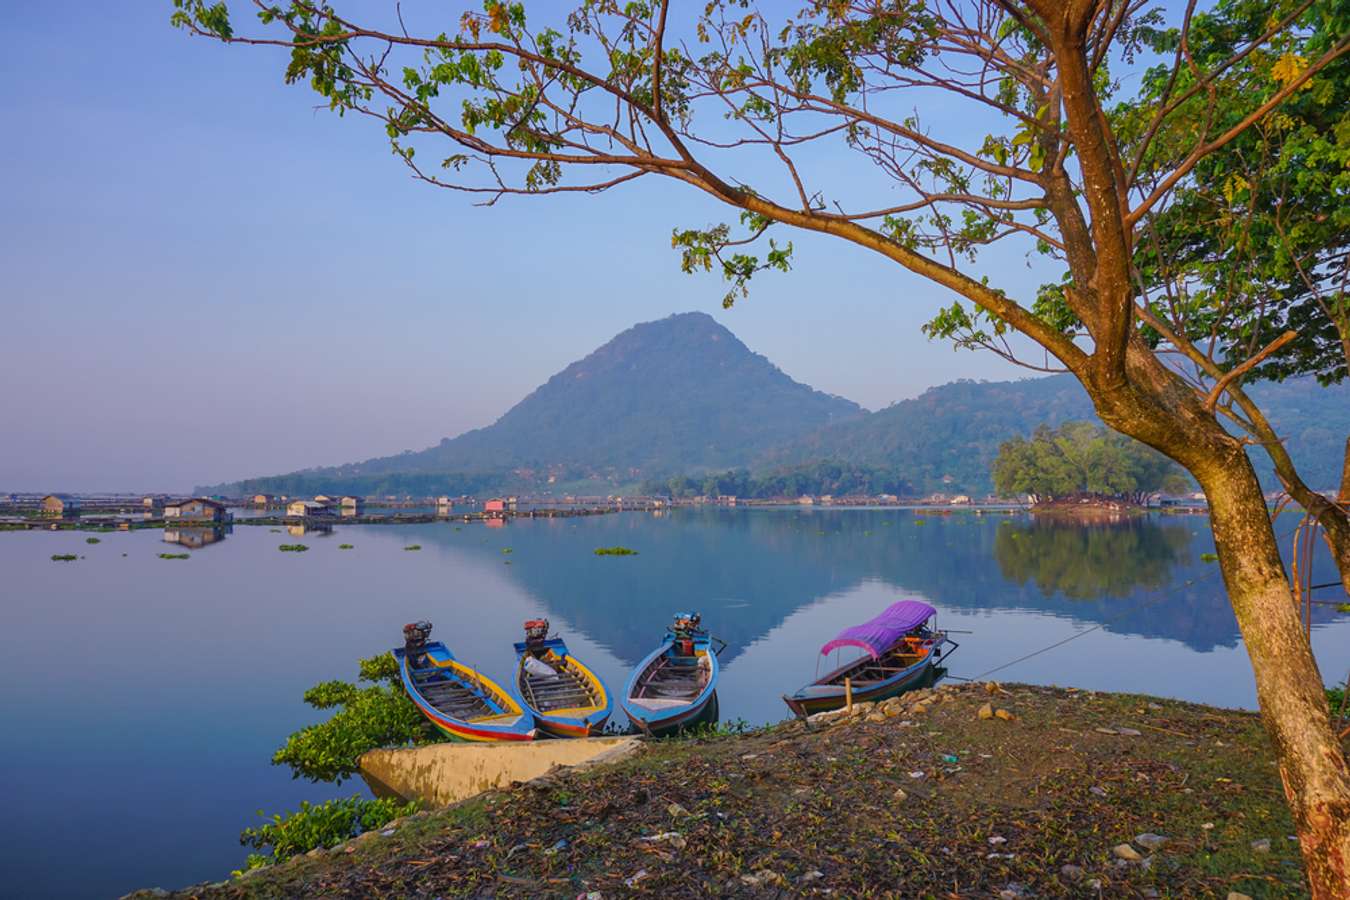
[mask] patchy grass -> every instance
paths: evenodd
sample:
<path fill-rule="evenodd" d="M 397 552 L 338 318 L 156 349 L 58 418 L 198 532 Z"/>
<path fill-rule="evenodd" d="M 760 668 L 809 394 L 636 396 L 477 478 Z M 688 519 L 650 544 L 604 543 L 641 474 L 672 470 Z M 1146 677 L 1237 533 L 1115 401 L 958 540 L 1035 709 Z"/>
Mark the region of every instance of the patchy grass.
<path fill-rule="evenodd" d="M 403 819 L 391 836 L 374 835 L 225 884 L 191 889 L 184 897 L 391 897 L 632 895 L 671 896 L 990 897 L 1011 889 L 1036 897 L 1226 896 L 1232 890 L 1263 898 L 1307 895 L 1297 845 L 1264 733 L 1256 715 L 1143 697 L 1023 686 L 968 686 L 912 695 L 890 716 L 859 716 L 810 731 L 796 721 L 737 735 L 735 728 L 647 744 L 638 756 L 588 771 L 560 773 L 511 790 L 487 793 L 450 809 Z M 1150 863 L 1118 862 L 1111 849 L 1127 842 Z M 1016 718 L 980 720 L 976 712 L 988 701 Z M 1155 851 L 1135 839 L 1146 832 L 1167 838 Z M 1268 853 L 1251 845 L 1268 839 Z"/>
<path fill-rule="evenodd" d="M 51 561 L 75 561 L 78 557 L 74 554 L 55 554 L 51 556 Z"/>
<path fill-rule="evenodd" d="M 308 545 L 298 544 L 287 544 L 279 545 L 278 549 L 283 552 L 305 552 L 309 550 Z"/>
<path fill-rule="evenodd" d="M 339 544 L 338 549 L 343 550 L 348 550 L 353 549 L 354 545 L 347 543 Z"/>
<path fill-rule="evenodd" d="M 159 553 L 157 558 L 164 560 L 185 560 L 190 558 L 190 553 Z"/>
<path fill-rule="evenodd" d="M 603 547 L 594 549 L 594 554 L 598 556 L 623 556 L 638 555 L 638 551 L 622 546 L 614 546 L 612 547 Z"/>
<path fill-rule="evenodd" d="M 96 537 L 89 537 L 84 540 L 88 544 L 97 544 L 102 543 L 100 539 Z"/>
<path fill-rule="evenodd" d="M 414 544 L 412 545 L 408 545 L 403 548 L 406 551 L 420 551 L 422 548 L 420 544 Z"/>

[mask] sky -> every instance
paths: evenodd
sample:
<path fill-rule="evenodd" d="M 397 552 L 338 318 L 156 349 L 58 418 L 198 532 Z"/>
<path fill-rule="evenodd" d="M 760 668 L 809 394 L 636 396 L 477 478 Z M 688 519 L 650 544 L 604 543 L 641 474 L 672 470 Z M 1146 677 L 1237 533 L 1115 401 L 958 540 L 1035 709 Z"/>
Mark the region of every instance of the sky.
<path fill-rule="evenodd" d="M 926 340 L 919 327 L 954 297 L 874 255 L 835 240 L 796 233 L 793 272 L 761 276 L 748 299 L 723 312 L 721 278 L 681 274 L 670 230 L 725 221 L 728 211 L 679 184 L 650 179 L 597 196 L 510 198 L 484 209 L 465 196 L 412 181 L 376 126 L 316 109 L 311 90 L 282 84 L 283 57 L 274 51 L 222 46 L 169 27 L 169 1 L 78 2 L 54 14 L 43 4 L 8 4 L 0 115 L 7 132 L 0 149 L 0 417 L 0 491 L 187 491 L 193 485 L 341 463 L 420 448 L 491 422 L 555 372 L 633 324 L 692 309 L 707 312 L 797 380 L 876 409 L 958 378 L 1006 379 L 1030 374 L 994 358 Z M 859 158 L 841 151 L 817 157 L 843 191 L 870 191 L 878 178 Z M 980 262 L 1004 287 L 1029 292 L 1039 281 L 1021 252 L 1009 250 Z M 451 30 L 464 3 L 405 5 L 404 10 Z M 948 124 L 979 143 L 969 124 Z M 941 126 L 944 108 L 923 111 Z M 386 13 L 394 2 L 365 1 Z"/>

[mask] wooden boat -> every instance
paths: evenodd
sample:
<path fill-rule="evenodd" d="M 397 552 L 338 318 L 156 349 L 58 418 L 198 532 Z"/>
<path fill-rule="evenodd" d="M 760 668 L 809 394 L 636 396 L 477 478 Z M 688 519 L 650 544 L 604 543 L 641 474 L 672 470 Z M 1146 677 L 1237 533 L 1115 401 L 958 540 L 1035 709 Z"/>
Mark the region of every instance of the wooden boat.
<path fill-rule="evenodd" d="M 427 641 L 432 627 L 427 621 L 404 626 L 405 646 L 392 650 L 400 667 L 404 687 L 408 695 L 434 726 L 450 739 L 464 741 L 515 741 L 532 740 L 536 735 L 533 719 L 510 694 L 490 679 L 458 661 L 443 643 Z"/>
<path fill-rule="evenodd" d="M 516 683 L 517 693 L 526 711 L 531 714 L 538 729 L 556 737 L 587 737 L 601 732 L 612 713 L 612 698 L 601 679 L 572 655 L 561 637 L 548 638 L 549 622 L 543 619 L 526 621 L 525 626 L 526 640 L 513 644 L 517 655 Z"/>
<path fill-rule="evenodd" d="M 683 729 L 716 721 L 718 714 L 716 687 L 720 671 L 717 654 L 720 648 L 714 649 L 712 638 L 701 628 L 699 615 L 683 613 L 676 616 L 661 644 L 636 667 L 629 679 L 625 690 L 624 709 L 635 728 L 644 734 L 657 737 L 673 734 Z"/>
<path fill-rule="evenodd" d="M 872 702 L 885 699 L 928 683 L 945 644 L 956 646 L 945 633 L 928 624 L 936 615 L 936 610 L 928 604 L 918 600 L 904 600 L 896 603 L 868 622 L 845 629 L 821 648 L 821 656 L 845 647 L 856 647 L 865 651 L 864 655 L 837 668 L 783 699 L 798 717 L 843 707 L 851 698 L 852 702 Z"/>

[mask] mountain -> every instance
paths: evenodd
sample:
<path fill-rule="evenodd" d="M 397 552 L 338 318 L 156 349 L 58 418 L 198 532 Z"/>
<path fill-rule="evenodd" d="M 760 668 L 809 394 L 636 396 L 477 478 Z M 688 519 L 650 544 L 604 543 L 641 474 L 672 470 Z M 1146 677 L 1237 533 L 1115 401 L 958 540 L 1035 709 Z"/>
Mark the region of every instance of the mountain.
<path fill-rule="evenodd" d="M 425 450 L 351 464 L 200 488 L 201 492 L 235 495 L 258 491 L 301 495 L 345 491 L 374 494 L 490 493 L 584 484 L 588 490 L 628 490 L 643 482 L 650 490 L 734 493 L 740 495 L 812 493 L 925 493 L 936 490 L 982 494 L 991 490 L 990 467 L 1001 443 L 1045 424 L 1097 419 L 1086 393 L 1072 376 L 1060 375 L 1003 382 L 957 381 L 870 414 L 854 403 L 796 382 L 706 314 L 686 313 L 631 327 L 580 361 L 559 372 L 488 427 L 470 431 Z M 1319 490 L 1337 485 L 1346 435 L 1350 434 L 1350 384 L 1324 388 L 1309 377 L 1251 389 L 1311 485 Z M 1276 486 L 1266 455 L 1253 447 L 1252 457 L 1266 485 Z"/>
<path fill-rule="evenodd" d="M 510 473 L 523 480 L 601 478 L 631 482 L 655 473 L 745 466 L 767 451 L 809 432 L 866 414 L 859 405 L 796 382 L 764 357 L 755 353 L 706 313 L 685 313 L 631 327 L 581 360 L 566 367 L 488 426 L 446 439 L 428 450 L 219 487 L 248 490 L 301 490 L 315 483 L 355 490 L 410 483 L 409 475 L 463 476 L 453 484 L 472 483 L 479 490 Z"/>
<path fill-rule="evenodd" d="M 959 381 L 931 388 L 915 399 L 901 401 L 869 415 L 818 430 L 759 458 L 756 468 L 760 470 L 798 466 L 828 460 L 901 474 L 920 492 L 939 490 L 984 493 L 992 490 L 991 467 L 1001 443 L 1015 436 L 1028 434 L 1042 423 L 1053 427 L 1070 420 L 1099 421 L 1085 391 L 1074 377 L 1068 374 L 1006 382 Z M 1304 478 L 1316 490 L 1336 487 L 1347 437 L 1350 433 L 1350 384 L 1325 387 L 1308 377 L 1256 385 L 1248 390 L 1283 438 Z M 1269 488 L 1278 486 L 1269 459 L 1257 447 L 1249 451 L 1260 477 Z"/>

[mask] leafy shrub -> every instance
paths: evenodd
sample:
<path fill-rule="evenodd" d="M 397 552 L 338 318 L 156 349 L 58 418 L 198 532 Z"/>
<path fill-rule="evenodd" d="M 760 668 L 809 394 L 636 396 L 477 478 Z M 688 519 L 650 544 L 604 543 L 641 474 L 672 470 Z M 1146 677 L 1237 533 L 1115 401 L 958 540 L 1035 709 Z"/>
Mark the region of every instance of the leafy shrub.
<path fill-rule="evenodd" d="M 190 558 L 190 554 L 186 553 L 180 553 L 176 554 L 172 553 L 160 553 L 157 558 L 168 560 L 185 560 Z"/>
<path fill-rule="evenodd" d="M 77 556 L 73 554 L 58 554 L 50 556 L 52 561 L 73 561 L 77 559 Z"/>
<path fill-rule="evenodd" d="M 283 552 L 305 552 L 310 548 L 306 545 L 300 544 L 284 544 L 279 546 L 279 550 Z"/>
<path fill-rule="evenodd" d="M 608 547 L 596 548 L 594 552 L 596 556 L 618 556 L 637 555 L 638 551 L 628 548 L 620 546 Z"/>
<path fill-rule="evenodd" d="M 369 799 L 354 796 L 346 799 L 333 799 L 317 805 L 302 800 L 299 810 L 288 815 L 273 814 L 271 821 L 257 827 L 244 829 L 240 836 L 240 844 L 271 852 L 249 854 L 244 868 L 253 869 L 287 859 L 320 847 L 331 848 L 364 832 L 381 828 L 392 820 L 416 812 L 417 802 L 403 803 L 391 798 Z"/>
<path fill-rule="evenodd" d="M 97 544 L 101 542 L 100 538 L 94 537 L 89 537 L 85 539 L 87 544 Z"/>
<path fill-rule="evenodd" d="M 354 545 L 345 543 L 339 545 L 339 549 L 343 550 L 347 550 L 352 549 Z"/>
<path fill-rule="evenodd" d="M 338 709 L 327 721 L 308 726 L 292 734 L 272 758 L 273 765 L 289 765 L 295 778 L 340 783 L 356 774 L 359 755 L 374 748 L 429 742 L 436 738 L 432 727 L 402 689 L 397 663 L 391 653 L 359 661 L 360 681 L 373 683 L 368 687 L 337 680 L 322 682 L 304 693 L 304 702 L 317 709 Z"/>
<path fill-rule="evenodd" d="M 420 544 L 415 544 L 413 545 L 408 545 L 403 548 L 406 551 L 419 551 L 422 549 Z"/>

